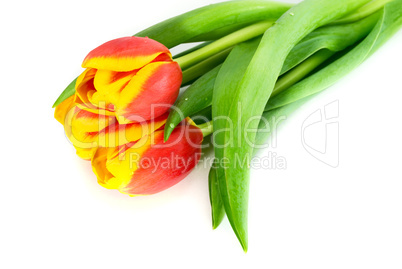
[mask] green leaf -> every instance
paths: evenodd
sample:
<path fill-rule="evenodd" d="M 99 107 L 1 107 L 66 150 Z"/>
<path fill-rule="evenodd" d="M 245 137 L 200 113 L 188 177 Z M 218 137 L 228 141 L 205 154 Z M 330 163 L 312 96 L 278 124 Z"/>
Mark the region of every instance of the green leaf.
<path fill-rule="evenodd" d="M 322 27 L 314 31 L 301 40 L 290 52 L 285 61 L 280 74 L 282 74 L 288 71 L 321 49 L 327 49 L 334 52 L 341 51 L 365 37 L 371 31 L 378 19 L 378 13 L 376 13 L 354 23 L 341 25 L 327 26 Z"/>
<path fill-rule="evenodd" d="M 57 99 L 53 105 L 52 107 L 54 108 L 60 104 L 65 100 L 71 96 L 75 94 L 75 86 L 77 79 L 76 77 L 66 88 Z"/>
<path fill-rule="evenodd" d="M 295 6 L 284 14 L 273 26 L 266 31 L 256 52 L 238 86 L 229 83 L 224 87 L 218 87 L 214 88 L 212 109 L 214 120 L 215 139 L 219 136 L 218 140 L 222 141 L 224 146 L 228 141 L 231 146 L 215 147 L 215 156 L 219 160 L 224 157 L 229 160 L 227 169 L 218 168 L 218 174 L 219 186 L 226 213 L 234 231 L 245 251 L 247 251 L 247 221 L 250 160 L 256 133 L 246 133 L 251 129 L 257 130 L 259 122 L 257 118 L 261 116 L 279 75 L 286 57 L 294 46 L 313 30 L 347 14 L 369 2 L 369 0 L 341 1 L 323 0 L 306 0 Z M 226 122 L 230 122 L 232 126 L 229 129 L 227 124 L 215 123 L 215 117 L 227 117 Z M 217 79 L 217 83 L 221 72 L 220 72 Z"/>
<path fill-rule="evenodd" d="M 216 229 L 222 221 L 225 214 L 223 205 L 220 192 L 219 189 L 217 177 L 217 172 L 215 168 L 211 167 L 209 174 L 209 191 L 211 207 L 212 221 L 212 225 L 213 229 Z"/>
<path fill-rule="evenodd" d="M 228 123 L 225 117 L 219 117 L 223 115 L 231 108 L 232 104 L 230 100 L 234 93 L 233 90 L 237 88 L 249 64 L 260 41 L 260 39 L 256 39 L 254 40 L 237 45 L 231 52 L 219 71 L 215 83 L 212 101 L 212 108 L 213 124 L 215 132 L 214 135 L 215 157 L 218 162 L 221 162 L 224 156 L 222 150 L 216 150 L 227 146 L 226 143 L 224 133 L 226 130 Z M 243 248 L 247 250 L 247 243 L 244 239 L 243 231 L 238 231 L 236 224 L 233 220 L 232 212 L 231 208 L 225 205 L 225 210 L 231 225 Z M 219 182 L 225 177 L 223 168 L 218 166 L 216 176 Z M 221 188 L 221 184 L 219 184 L 219 188 Z M 221 191 L 222 196 L 225 195 Z"/>
<path fill-rule="evenodd" d="M 212 111 L 211 106 L 208 107 L 202 110 L 191 116 L 191 119 L 196 123 L 194 124 L 200 125 L 198 124 L 203 124 L 212 120 Z"/>
<path fill-rule="evenodd" d="M 369 56 L 380 46 L 394 34 L 402 25 L 402 1 L 399 0 L 385 7 L 380 13 L 380 18 L 377 22 L 376 26 L 365 40 L 353 50 L 343 56 L 343 60 L 339 59 L 337 63 L 332 63 L 334 66 L 341 67 L 351 66 L 344 72 L 333 72 L 336 68 L 327 67 L 307 80 L 300 83 L 303 87 L 296 86 L 283 93 L 283 95 L 288 100 L 287 104 L 270 110 L 263 113 L 262 116 L 265 120 L 260 120 L 255 140 L 255 145 L 262 145 L 272 133 L 272 127 L 275 126 L 275 121 L 281 117 L 288 117 L 298 108 L 309 100 L 314 97 L 328 86 L 323 79 L 334 74 L 338 74 L 337 78 L 332 78 L 336 80 L 342 77 L 351 70 L 359 65 L 365 59 L 364 55 Z M 294 99 L 294 93 L 301 90 L 304 94 Z M 212 205 L 217 207 L 222 202 L 215 199 L 214 200 L 218 205 Z M 345 70 L 341 68 L 339 70 Z M 271 99 L 268 104 L 272 101 Z M 360 57 L 355 56 L 360 55 Z M 295 91 L 291 89 L 296 89 Z"/>
<path fill-rule="evenodd" d="M 186 42 L 190 42 L 214 40 L 250 25 L 263 20 L 276 20 L 287 10 L 292 6 L 291 4 L 261 0 L 250 0 L 246 1 L 231 1 L 208 5 L 169 19 L 148 28 L 136 34 L 136 36 L 147 37 L 156 40 L 170 48 Z"/>
<path fill-rule="evenodd" d="M 286 105 L 326 89 L 359 65 L 370 55 L 396 32 L 402 25 L 402 0 L 396 0 L 386 5 L 385 6 L 379 19 L 375 27 L 367 37 L 358 45 L 349 52 L 337 60 L 309 77 L 294 85 L 288 89 L 272 97 L 267 104 L 265 109 L 266 111 Z"/>

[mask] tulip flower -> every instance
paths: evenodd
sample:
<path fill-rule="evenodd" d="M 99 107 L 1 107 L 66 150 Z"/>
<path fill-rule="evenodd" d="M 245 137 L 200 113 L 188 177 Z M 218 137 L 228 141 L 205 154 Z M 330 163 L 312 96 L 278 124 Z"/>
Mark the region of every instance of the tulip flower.
<path fill-rule="evenodd" d="M 111 116 L 115 116 L 120 123 L 139 122 L 138 118 L 146 121 L 163 115 L 175 101 L 178 95 L 182 79 L 182 73 L 178 64 L 172 60 L 171 52 L 162 44 L 152 39 L 140 37 L 124 37 L 109 41 L 92 50 L 85 58 L 82 65 L 86 70 L 78 77 L 75 85 L 76 93 L 75 101 L 81 109 L 89 112 Z"/>
<path fill-rule="evenodd" d="M 113 148 L 98 148 L 95 153 L 92 159 L 92 164 L 93 170 L 98 179 L 98 183 L 103 186 L 110 189 L 116 189 L 123 193 L 135 196 L 142 195 L 154 194 L 164 190 L 174 185 L 184 179 L 196 165 L 200 158 L 201 154 L 201 143 L 203 139 L 203 134 L 199 128 L 186 122 L 177 127 L 172 133 L 168 141 L 164 142 L 163 130 L 158 130 L 151 134 L 143 137 L 137 141 Z"/>

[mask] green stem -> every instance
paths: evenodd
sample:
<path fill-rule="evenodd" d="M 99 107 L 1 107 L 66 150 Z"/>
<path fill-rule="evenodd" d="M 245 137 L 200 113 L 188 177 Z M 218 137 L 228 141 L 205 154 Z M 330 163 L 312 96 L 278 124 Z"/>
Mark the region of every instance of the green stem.
<path fill-rule="evenodd" d="M 335 54 L 334 52 L 326 49 L 324 49 L 317 52 L 295 67 L 278 79 L 272 92 L 271 96 L 274 96 L 279 93 L 293 85 L 305 77 L 316 68 L 330 57 Z"/>
<path fill-rule="evenodd" d="M 203 47 L 207 46 L 208 45 L 214 41 L 207 41 L 205 42 L 204 42 L 198 45 L 186 50 L 179 53 L 173 56 L 174 59 L 179 58 L 190 53 L 202 48 Z"/>
<path fill-rule="evenodd" d="M 206 122 L 202 124 L 197 125 L 198 128 L 200 128 L 203 135 L 203 137 L 205 137 L 213 133 L 213 126 L 212 121 L 208 121 L 210 122 Z"/>
<path fill-rule="evenodd" d="M 344 24 L 354 22 L 364 18 L 372 14 L 380 9 L 386 4 L 394 0 L 377 0 L 371 2 L 366 5 L 363 6 L 356 11 L 349 15 L 345 17 L 335 21 L 329 24 L 329 25 L 340 24 Z"/>
<path fill-rule="evenodd" d="M 213 55 L 231 47 L 237 44 L 248 40 L 261 35 L 270 27 L 272 26 L 273 22 L 269 21 L 264 21 L 257 23 L 239 30 L 228 35 L 200 49 L 183 56 L 175 59 L 183 70 L 189 67 L 210 57 Z"/>
<path fill-rule="evenodd" d="M 218 53 L 199 63 L 192 66 L 184 71 L 183 72 L 182 86 L 183 86 L 190 82 L 206 73 L 220 64 L 224 61 L 232 49 L 232 47 Z"/>

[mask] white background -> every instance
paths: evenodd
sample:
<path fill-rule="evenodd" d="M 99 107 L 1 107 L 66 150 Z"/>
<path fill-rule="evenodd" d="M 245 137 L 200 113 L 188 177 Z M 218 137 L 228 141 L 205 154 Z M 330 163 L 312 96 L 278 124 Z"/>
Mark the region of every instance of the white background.
<path fill-rule="evenodd" d="M 154 196 L 132 198 L 99 186 L 88 162 L 80 160 L 64 135 L 62 126 L 53 119 L 52 103 L 68 83 L 81 72 L 81 61 L 91 49 L 113 38 L 131 35 L 161 20 L 216 1 L 211 0 L 128 1 L 4 1 L 0 4 L 1 44 L 1 123 L 0 252 L 0 268 L 247 268 L 359 268 L 402 268 L 402 173 L 401 169 L 402 135 L 401 119 L 402 109 L 401 62 L 402 30 L 365 63 L 334 86 L 304 106 L 282 126 L 277 138 L 276 155 L 286 157 L 286 170 L 252 169 L 249 212 L 249 253 L 243 254 L 226 218 L 217 230 L 212 231 L 207 183 L 208 169 L 198 167 L 183 181 L 174 187 Z M 306 151 L 301 141 L 301 127 L 304 120 L 313 112 L 334 101 L 339 102 L 339 167 L 333 168 L 317 160 Z M 310 141 L 318 147 L 325 129 L 319 128 L 309 130 Z M 265 149 L 260 156 L 269 154 Z"/>

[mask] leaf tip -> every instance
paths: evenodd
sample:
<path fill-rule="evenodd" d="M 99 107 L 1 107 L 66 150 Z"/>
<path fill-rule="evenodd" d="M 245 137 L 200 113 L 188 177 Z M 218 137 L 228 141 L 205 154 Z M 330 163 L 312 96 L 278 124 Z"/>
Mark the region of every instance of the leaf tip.
<path fill-rule="evenodd" d="M 166 124 L 164 130 L 164 142 L 166 142 L 169 138 L 174 128 L 171 128 L 171 125 L 173 124 Z"/>

